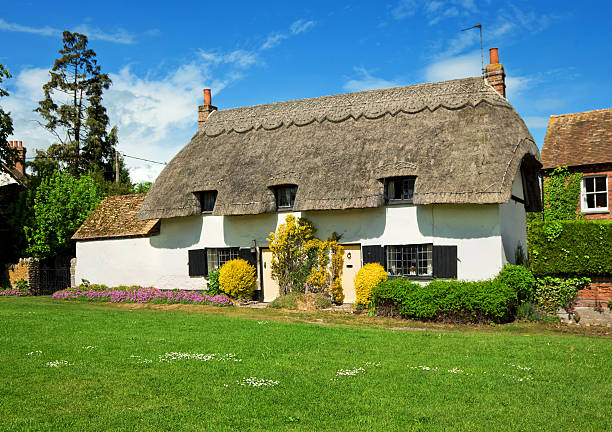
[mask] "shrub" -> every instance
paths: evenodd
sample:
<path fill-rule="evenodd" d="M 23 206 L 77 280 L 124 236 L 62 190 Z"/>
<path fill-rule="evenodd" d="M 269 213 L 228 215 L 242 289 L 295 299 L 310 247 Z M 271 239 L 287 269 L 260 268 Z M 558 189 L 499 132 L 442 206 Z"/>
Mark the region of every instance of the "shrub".
<path fill-rule="evenodd" d="M 235 259 L 227 262 L 222 266 L 219 272 L 219 285 L 221 290 L 232 298 L 247 299 L 251 298 L 256 287 L 256 271 L 254 267 L 248 264 L 247 260 L 239 259 Z"/>
<path fill-rule="evenodd" d="M 363 266 L 358 272 L 355 278 L 356 304 L 359 305 L 369 305 L 372 295 L 372 289 L 379 284 L 379 283 L 388 279 L 387 273 L 381 265 L 377 263 L 370 263 Z"/>
<path fill-rule="evenodd" d="M 612 221 L 549 221 L 530 223 L 528 229 L 528 240 L 530 256 L 531 269 L 536 276 L 569 276 L 602 275 L 612 273 L 612 230 Z"/>
<path fill-rule="evenodd" d="M 534 292 L 535 292 L 536 280 L 531 271 L 524 266 L 516 265 L 511 265 L 507 264 L 501 271 L 495 279 L 515 290 L 517 294 L 519 302 L 528 301 L 533 300 Z"/>
<path fill-rule="evenodd" d="M 402 317 L 426 320 L 449 320 L 463 322 L 502 322 L 510 320 L 513 316 L 517 303 L 517 294 L 515 290 L 497 280 L 492 280 L 472 282 L 458 281 L 435 280 L 424 286 L 402 279 L 395 279 L 382 282 L 373 289 L 372 300 L 375 309 L 393 307 Z"/>
<path fill-rule="evenodd" d="M 277 309 L 304 310 L 315 310 L 326 309 L 330 307 L 332 303 L 330 299 L 324 295 L 319 293 L 309 293 L 305 294 L 301 293 L 292 293 L 278 297 L 268 305 L 268 307 Z"/>
<path fill-rule="evenodd" d="M 206 279 L 207 281 L 207 293 L 210 295 L 216 295 L 222 293 L 219 283 L 219 279 L 220 269 L 215 269 L 210 271 Z"/>
<path fill-rule="evenodd" d="M 268 308 L 297 310 L 297 297 L 303 295 L 300 293 L 288 293 L 290 294 L 280 296 L 278 297 L 268 304 Z"/>
<path fill-rule="evenodd" d="M 586 277 L 566 279 L 551 277 L 547 276 L 538 280 L 535 292 L 535 301 L 545 311 L 552 313 L 556 312 L 560 308 L 564 308 L 567 312 L 571 312 L 579 290 L 585 287 L 591 281 Z"/>

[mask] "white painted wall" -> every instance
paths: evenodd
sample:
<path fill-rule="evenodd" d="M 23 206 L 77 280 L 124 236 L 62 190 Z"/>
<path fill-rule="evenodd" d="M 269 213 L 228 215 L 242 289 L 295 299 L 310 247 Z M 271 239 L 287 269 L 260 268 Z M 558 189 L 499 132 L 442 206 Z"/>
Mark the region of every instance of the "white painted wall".
<path fill-rule="evenodd" d="M 527 253 L 526 224 L 526 215 L 524 205 L 510 198 L 509 202 L 500 205 L 500 222 L 504 256 L 505 260 L 512 264 L 515 264 L 515 257 L 517 248 L 520 244 L 526 257 Z M 521 171 L 519 169 L 513 181 L 512 188 L 512 195 L 524 199 Z"/>
<path fill-rule="evenodd" d="M 0 172 L 0 186 L 5 186 L 11 184 L 17 183 L 17 182 L 12 176 L 5 172 L 1 171 Z"/>
<path fill-rule="evenodd" d="M 137 284 L 165 289 L 203 289 L 205 283 L 202 277 L 188 277 L 188 250 L 210 247 L 250 247 L 253 239 L 259 247 L 267 244 L 267 238 L 290 213 L 226 217 L 206 215 L 162 220 L 160 235 L 147 238 L 77 241 L 76 283 L 86 279 L 93 283 L 103 283 L 110 286 Z M 325 238 L 335 231 L 343 236 L 341 241 L 347 243 L 394 245 L 420 243 L 432 243 L 438 245 L 458 245 L 458 279 L 477 280 L 494 276 L 503 265 L 504 257 L 500 224 L 506 221 L 506 217 L 500 217 L 500 207 L 496 205 L 439 205 L 421 206 L 405 205 L 382 208 L 339 211 L 292 213 L 297 216 L 303 215 L 311 220 L 318 229 L 318 237 Z"/>

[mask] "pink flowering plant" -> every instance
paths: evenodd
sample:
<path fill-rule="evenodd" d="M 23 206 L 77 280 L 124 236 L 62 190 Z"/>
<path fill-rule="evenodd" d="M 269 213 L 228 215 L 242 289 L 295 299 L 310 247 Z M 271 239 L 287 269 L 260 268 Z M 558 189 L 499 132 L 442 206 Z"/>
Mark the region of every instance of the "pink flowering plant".
<path fill-rule="evenodd" d="M 23 279 L 18 280 L 20 281 L 15 282 L 13 287 L 10 287 L 1 291 L 0 292 L 0 296 L 28 296 L 32 295 L 31 288 L 28 283 L 28 282 Z"/>
<path fill-rule="evenodd" d="M 172 304 L 176 303 L 221 306 L 232 306 L 231 300 L 224 294 L 210 295 L 196 291 L 176 290 L 162 290 L 150 287 L 130 286 L 121 286 L 112 288 L 102 289 L 100 285 L 89 285 L 83 284 L 75 288 L 69 288 L 64 290 L 58 291 L 53 294 L 53 299 L 64 300 L 95 301 L 117 303 L 139 303 Z"/>

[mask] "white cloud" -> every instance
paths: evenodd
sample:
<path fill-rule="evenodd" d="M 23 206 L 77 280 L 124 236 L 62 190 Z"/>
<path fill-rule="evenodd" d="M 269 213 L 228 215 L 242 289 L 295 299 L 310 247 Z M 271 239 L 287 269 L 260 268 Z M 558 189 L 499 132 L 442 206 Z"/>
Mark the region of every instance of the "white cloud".
<path fill-rule="evenodd" d="M 353 69 L 361 76 L 357 79 L 351 79 L 346 82 L 343 87 L 346 90 L 351 92 L 393 87 L 400 85 L 397 81 L 391 81 L 381 78 L 372 76 L 364 67 L 357 67 Z"/>
<path fill-rule="evenodd" d="M 72 31 L 82 33 L 87 35 L 89 40 L 101 40 L 115 43 L 126 44 L 130 44 L 134 43 L 134 36 L 124 29 L 119 29 L 112 33 L 106 32 L 98 28 L 86 24 L 82 24 L 72 28 Z M 10 23 L 0 18 L 0 30 L 25 33 L 35 34 L 43 36 L 50 36 L 61 37 L 63 31 L 59 29 L 48 26 L 38 27 L 34 27 L 26 26 L 14 23 Z"/>
<path fill-rule="evenodd" d="M 428 66 L 424 71 L 425 79 L 430 82 L 440 81 L 477 76 L 481 76 L 481 57 L 479 52 L 474 52 L 469 54 L 452 57 L 437 61 Z"/>
<path fill-rule="evenodd" d="M 314 26 L 315 25 L 315 21 L 309 20 L 311 21 L 306 21 L 302 19 L 296 21 L 290 26 L 290 30 L 292 34 L 296 35 L 304 32 L 308 30 Z"/>
<path fill-rule="evenodd" d="M 547 128 L 549 119 L 548 117 L 528 116 L 523 118 L 528 128 L 538 129 L 541 128 Z"/>
<path fill-rule="evenodd" d="M 412 16 L 416 13 L 418 6 L 416 0 L 400 0 L 397 4 L 392 10 L 391 12 L 394 19 L 399 20 Z"/>
<path fill-rule="evenodd" d="M 317 22 L 311 20 L 307 21 L 302 19 L 299 19 L 291 24 L 288 32 L 278 32 L 268 35 L 266 39 L 262 45 L 261 44 L 260 50 L 267 50 L 275 47 L 279 45 L 283 40 L 287 39 L 292 36 L 298 35 L 311 29 Z"/>

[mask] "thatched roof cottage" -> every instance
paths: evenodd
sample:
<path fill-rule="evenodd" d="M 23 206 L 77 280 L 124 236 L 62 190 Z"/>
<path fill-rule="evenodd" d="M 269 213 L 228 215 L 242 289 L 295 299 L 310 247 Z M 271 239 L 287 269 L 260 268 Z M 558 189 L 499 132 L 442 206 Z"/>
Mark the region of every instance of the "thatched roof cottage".
<path fill-rule="evenodd" d="M 96 282 L 152 285 L 162 288 L 203 288 L 206 271 L 240 255 L 257 265 L 260 276 L 260 296 L 268 302 L 279 294 L 276 282 L 271 279 L 266 237 L 291 213 L 313 220 L 321 238 L 339 232 L 346 247 L 343 283 L 347 302 L 354 300 L 353 277 L 363 263 L 379 261 L 391 275 L 425 280 L 433 277 L 481 279 L 495 275 L 506 262 L 514 262 L 518 250 L 526 252 L 525 212 L 540 209 L 537 173 L 541 165 L 539 152 L 524 122 L 505 98 L 504 72 L 494 50 L 487 76 L 321 97 L 224 110 L 211 106 L 210 91 L 205 91 L 205 103 L 199 109 L 199 130 L 161 173 L 140 207 L 139 220 L 160 220 L 158 235 L 132 240 L 129 252 L 120 239 L 77 243 L 77 275 Z M 113 256 L 113 268 L 130 267 L 116 279 L 91 259 L 103 248 L 105 256 Z"/>

